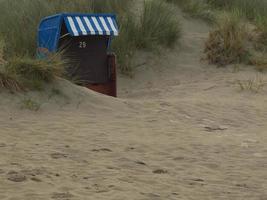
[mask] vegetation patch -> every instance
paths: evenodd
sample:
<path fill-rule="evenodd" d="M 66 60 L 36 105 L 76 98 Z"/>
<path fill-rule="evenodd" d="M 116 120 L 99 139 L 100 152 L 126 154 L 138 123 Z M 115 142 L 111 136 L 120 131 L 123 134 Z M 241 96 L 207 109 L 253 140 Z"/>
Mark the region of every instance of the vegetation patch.
<path fill-rule="evenodd" d="M 0 40 L 0 90 L 7 90 L 13 92 L 17 91 L 21 91 L 24 90 L 24 87 L 22 86 L 14 75 L 13 76 L 8 73 L 5 68 L 6 62 L 3 57 L 3 48 L 4 46 L 2 42 Z"/>
<path fill-rule="evenodd" d="M 17 78 L 18 76 L 18 81 L 27 88 L 32 89 L 39 90 L 43 89 L 44 85 L 45 84 L 51 82 L 55 79 L 56 76 L 61 76 L 64 70 L 64 68 L 66 64 L 62 59 L 60 59 L 58 55 L 54 55 L 45 60 L 34 59 L 29 57 L 16 57 L 10 60 L 5 66 L 5 70 L 10 74 L 16 75 Z"/>
<path fill-rule="evenodd" d="M 254 46 L 256 50 L 264 52 L 267 52 L 267 24 L 265 25 L 261 25 L 255 29 L 254 34 L 252 37 L 252 41 L 254 42 Z"/>
<path fill-rule="evenodd" d="M 256 69 L 262 72 L 267 70 L 267 55 L 265 54 L 255 54 L 257 55 L 253 55 L 250 59 L 249 61 L 251 62 L 249 64 L 253 65 L 257 68 Z"/>
<path fill-rule="evenodd" d="M 119 15 L 123 15 L 127 13 L 129 11 L 131 3 L 135 2 L 133 1 L 135 0 L 89 0 L 91 4 L 91 9 L 92 11 L 97 13 L 110 12 L 115 12 L 119 14 Z"/>
<path fill-rule="evenodd" d="M 164 3 L 166 2 L 160 1 L 149 0 L 144 2 L 144 9 L 140 21 L 140 27 L 138 32 L 137 45 L 138 48 L 148 49 L 152 49 L 158 45 L 162 45 L 166 47 L 172 47 L 176 42 L 180 36 L 180 25 L 177 19 L 177 17 L 174 11 L 169 4 Z"/>
<path fill-rule="evenodd" d="M 251 21 L 256 21 L 260 18 L 265 21 L 267 16 L 267 1 L 265 0 L 206 0 L 210 5 L 214 7 L 214 8 L 227 10 L 231 12 L 236 12 L 238 9 L 238 12 L 242 14 L 242 16 L 246 18 Z"/>
<path fill-rule="evenodd" d="M 118 58 L 118 66 L 121 72 L 127 74 L 132 74 L 131 59 L 138 48 L 153 49 L 158 45 L 171 46 L 179 37 L 179 24 L 175 22 L 175 18 L 173 10 L 162 0 L 149 0 L 145 2 L 146 9 L 144 9 L 141 19 L 133 14 L 132 7 L 135 1 L 131 0 L 78 0 L 74 1 L 58 0 L 37 0 L 33 1 L 25 0 L 14 0 L 10 1 L 0 1 L 0 15 L 2 20 L 0 22 L 0 38 L 3 38 L 6 43 L 4 50 L 4 55 L 8 62 L 12 63 L 13 67 L 16 64 L 23 67 L 23 72 L 19 71 L 19 73 L 28 73 L 25 64 L 29 64 L 31 69 L 40 64 L 35 61 L 36 48 L 37 28 L 42 18 L 59 13 L 64 12 L 99 13 L 117 13 L 120 29 L 120 35 L 116 38 L 112 47 Z"/>
<path fill-rule="evenodd" d="M 186 13 L 190 16 L 195 18 L 199 18 L 211 23 L 212 22 L 214 22 L 215 18 L 215 13 L 214 11 L 208 3 L 204 0 L 165 0 L 168 2 L 173 3 L 177 5 Z"/>
<path fill-rule="evenodd" d="M 262 78 L 261 78 L 257 76 L 258 77 L 252 78 L 254 79 L 242 80 L 238 80 L 237 83 L 239 86 L 241 91 L 248 91 L 256 93 L 258 93 L 263 90 L 267 82 L 263 81 Z"/>
<path fill-rule="evenodd" d="M 0 40 L 0 66 L 4 65 L 6 62 L 4 59 L 4 41 L 2 40 Z"/>
<path fill-rule="evenodd" d="M 7 90 L 13 92 L 19 91 L 23 91 L 24 89 L 24 87 L 20 84 L 18 80 L 15 80 L 17 79 L 13 77 L 4 72 L 0 72 L 0 90 Z"/>
<path fill-rule="evenodd" d="M 267 61 L 266 62 L 267 42 L 267 1 L 263 0 L 253 0 L 255 1 L 247 0 L 205 0 L 214 8 L 223 11 L 223 21 L 220 17 L 217 21 L 215 29 L 211 32 L 205 47 L 206 56 L 210 63 L 220 66 L 235 63 L 241 63 L 253 65 L 259 70 L 262 71 L 266 69 Z"/>
<path fill-rule="evenodd" d="M 133 15 L 128 14 L 128 15 L 120 19 L 120 25 L 119 23 L 120 29 L 120 34 L 113 42 L 112 47 L 117 56 L 118 65 L 121 73 L 131 76 L 133 75 L 133 69 L 131 63 L 133 57 L 137 49 L 136 44 L 136 34 L 138 34 L 138 26 L 136 21 L 135 20 Z"/>
<path fill-rule="evenodd" d="M 11 1 L 0 1 L 0 14 L 1 18 L 0 23 L 0 38 L 3 38 L 5 42 L 5 57 L 9 59 L 16 56 L 28 56 L 34 59 L 36 51 L 36 46 L 37 32 L 38 26 L 42 18 L 51 15 L 61 12 L 92 12 L 91 2 L 87 0 L 77 0 L 73 1 L 59 0 L 36 0 L 32 1 L 26 0 L 13 0 Z"/>
<path fill-rule="evenodd" d="M 232 15 L 224 14 L 218 22 L 215 30 L 211 31 L 208 39 L 205 45 L 205 52 L 207 60 L 212 64 L 215 64 L 219 66 L 223 66 L 235 63 L 248 62 L 249 52 L 246 45 L 247 45 L 248 37 L 246 31 L 246 27 L 245 23 L 236 16 Z"/>
<path fill-rule="evenodd" d="M 41 104 L 29 98 L 28 99 L 24 99 L 21 103 L 21 109 L 25 109 L 33 111 L 38 111 L 40 109 L 41 105 Z"/>

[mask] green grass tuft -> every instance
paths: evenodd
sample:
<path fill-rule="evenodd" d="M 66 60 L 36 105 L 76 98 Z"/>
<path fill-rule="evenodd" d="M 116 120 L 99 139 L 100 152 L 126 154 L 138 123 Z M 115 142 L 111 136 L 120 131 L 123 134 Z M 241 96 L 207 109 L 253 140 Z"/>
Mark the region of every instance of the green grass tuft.
<path fill-rule="evenodd" d="M 5 68 L 8 73 L 9 74 L 13 74 L 17 76 L 19 81 L 26 87 L 30 89 L 34 89 L 39 90 L 43 89 L 44 85 L 53 81 L 57 76 L 61 76 L 63 72 L 66 65 L 64 61 L 60 59 L 59 55 L 52 55 L 48 58 L 50 59 L 42 60 L 34 59 L 30 57 L 15 57 L 8 62 L 8 64 L 6 64 Z"/>
<path fill-rule="evenodd" d="M 133 72 L 133 69 L 131 63 L 133 57 L 137 49 L 136 44 L 136 35 L 138 32 L 138 26 L 136 21 L 135 20 L 134 16 L 130 14 L 120 19 L 120 25 L 119 23 L 120 32 L 120 36 L 115 38 L 113 42 L 112 47 L 117 56 L 118 66 L 120 70 L 120 72 L 127 75 L 132 76 Z"/>
<path fill-rule="evenodd" d="M 266 19 L 267 15 L 267 1 L 265 0 L 207 0 L 211 5 L 217 8 L 225 9 L 230 11 L 238 9 L 243 15 L 245 17 L 250 20 L 254 21 L 256 20 L 258 16 L 262 17 Z"/>
<path fill-rule="evenodd" d="M 153 51 L 159 47 L 159 46 L 163 46 L 168 48 L 172 48 L 180 37 L 181 27 L 178 19 L 175 12 L 172 7 L 168 4 L 161 0 L 148 0 L 144 2 L 144 8 L 141 13 L 140 18 L 129 12 L 125 15 L 119 17 L 120 36 L 114 40 L 113 48 L 115 52 L 118 56 L 118 63 L 120 71 L 124 74 L 132 76 L 133 74 L 132 58 L 134 57 L 136 51 L 140 49 L 146 50 Z"/>
<path fill-rule="evenodd" d="M 176 13 L 175 12 L 170 5 L 162 1 L 154 0 L 148 0 L 144 2 L 144 9 L 141 18 L 137 41 L 137 48 L 152 49 L 156 46 L 161 45 L 167 47 L 173 47 L 176 42 L 180 36 L 180 25 L 177 19 Z"/>
<path fill-rule="evenodd" d="M 36 47 L 37 29 L 40 22 L 42 18 L 46 16 L 53 15 L 60 12 L 91 12 L 91 5 L 90 1 L 86 0 L 78 0 L 74 1 L 64 0 L 36 0 L 32 1 L 26 0 L 13 0 L 11 1 L 0 1 L 0 14 L 1 18 L 0 23 L 0 37 L 4 39 L 6 43 L 5 51 L 6 57 L 23 56 L 28 55 L 34 58 L 36 51 Z"/>
<path fill-rule="evenodd" d="M 130 8 L 129 8 L 132 2 L 134 2 L 134 0 L 91 0 L 91 6 L 93 11 L 97 13 L 101 13 L 106 12 L 113 13 L 115 12 L 120 15 L 124 14 L 128 12 Z"/>

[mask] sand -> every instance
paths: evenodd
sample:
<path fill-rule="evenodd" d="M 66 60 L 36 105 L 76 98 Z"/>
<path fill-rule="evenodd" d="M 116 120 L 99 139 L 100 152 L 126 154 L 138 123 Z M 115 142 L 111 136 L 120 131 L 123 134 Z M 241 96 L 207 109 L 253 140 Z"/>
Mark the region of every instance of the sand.
<path fill-rule="evenodd" d="M 59 80 L 45 92 L 16 95 L 0 93 L 0 200 L 96 200 L 168 200 L 205 200 L 209 199 L 240 200 L 267 200 L 267 85 L 256 92 L 249 90 L 241 91 L 237 80 L 256 80 L 255 84 L 267 81 L 267 75 L 263 73 L 259 74 L 251 67 L 242 67 L 238 70 L 232 66 L 218 69 L 201 60 L 204 42 L 210 28 L 201 21 L 184 19 L 181 15 L 184 31 L 182 42 L 173 50 L 168 50 L 157 56 L 141 52 L 137 60 L 138 69 L 135 78 L 119 77 L 119 99 L 104 96 L 73 85 L 66 81 Z M 25 109 L 22 102 L 29 99 L 39 103 L 37 111 Z M 53 86 L 61 91 L 57 93 Z"/>

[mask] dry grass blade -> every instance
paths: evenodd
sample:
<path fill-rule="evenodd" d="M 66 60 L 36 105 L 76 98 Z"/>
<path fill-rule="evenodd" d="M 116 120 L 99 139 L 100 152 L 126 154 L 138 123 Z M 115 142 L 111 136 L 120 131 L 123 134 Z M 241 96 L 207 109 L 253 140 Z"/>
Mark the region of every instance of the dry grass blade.
<path fill-rule="evenodd" d="M 237 80 L 237 84 L 239 85 L 241 91 L 248 91 L 256 93 L 258 93 L 262 90 L 263 90 L 265 86 L 267 83 L 267 82 L 263 80 L 260 76 L 257 76 L 251 79 L 243 80 Z"/>
<path fill-rule="evenodd" d="M 47 82 L 49 82 L 53 80 L 56 76 L 60 76 L 63 73 L 66 62 L 62 60 L 59 54 L 54 54 L 44 60 L 31 58 L 32 57 L 16 57 L 10 60 L 7 66 L 6 67 L 8 72 L 12 73 L 10 74 L 15 74 L 28 79 L 34 79 L 41 80 Z"/>
<path fill-rule="evenodd" d="M 0 40 L 0 65 L 2 65 L 6 64 L 6 61 L 4 59 L 4 41 L 2 40 Z"/>
<path fill-rule="evenodd" d="M 254 55 L 250 60 L 250 64 L 254 65 L 255 66 L 257 70 L 262 71 L 263 71 L 267 70 L 267 55 Z"/>
<path fill-rule="evenodd" d="M 220 66 L 224 66 L 229 64 L 245 62 L 248 58 L 248 52 L 246 48 L 246 43 L 248 39 L 246 33 L 246 27 L 244 23 L 236 16 L 232 15 L 224 14 L 217 24 L 217 29 L 211 32 L 207 41 L 205 45 L 205 51 L 207 60 L 211 63 Z"/>
<path fill-rule="evenodd" d="M 1 68 L 0 75 L 0 90 L 4 89 L 8 90 L 12 92 L 16 91 L 20 91 L 24 90 L 23 86 L 17 81 L 17 79 L 11 76 L 6 72 L 5 68 L 6 62 L 3 57 L 4 53 L 3 51 L 4 47 L 4 43 L 1 39 L 0 41 L 0 64 Z"/>
<path fill-rule="evenodd" d="M 11 74 L 17 77 L 18 77 L 18 81 L 24 85 L 27 89 L 42 90 L 45 86 L 46 84 L 52 82 L 57 76 L 61 76 L 63 74 L 66 64 L 65 60 L 61 59 L 61 58 L 60 54 L 53 54 L 48 58 L 44 60 L 36 59 L 29 57 L 16 57 L 10 60 L 5 66 L 5 70 L 6 70 L 8 74 Z"/>
<path fill-rule="evenodd" d="M 2 72 L 0 72 L 0 89 L 4 89 L 8 90 L 12 92 L 19 91 L 24 91 L 24 87 L 14 78 Z"/>

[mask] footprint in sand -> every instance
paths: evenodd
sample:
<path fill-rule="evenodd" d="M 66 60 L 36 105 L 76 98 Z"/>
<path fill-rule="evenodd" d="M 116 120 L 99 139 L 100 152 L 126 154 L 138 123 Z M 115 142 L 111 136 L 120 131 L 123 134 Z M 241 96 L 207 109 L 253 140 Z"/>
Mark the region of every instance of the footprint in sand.
<path fill-rule="evenodd" d="M 167 174 L 169 172 L 167 170 L 161 169 L 156 169 L 158 170 L 154 170 L 153 173 L 158 174 Z"/>
<path fill-rule="evenodd" d="M 8 172 L 7 177 L 8 180 L 14 182 L 23 182 L 29 180 L 36 182 L 42 182 L 40 176 L 44 175 L 48 172 L 44 171 L 46 170 L 41 168 L 39 169 L 30 169 L 18 171 L 12 171 Z"/>
<path fill-rule="evenodd" d="M 42 182 L 42 180 L 36 177 L 32 177 L 31 180 L 35 182 Z"/>
<path fill-rule="evenodd" d="M 69 157 L 65 154 L 61 153 L 53 153 L 49 155 L 54 159 L 58 159 L 65 158 Z"/>
<path fill-rule="evenodd" d="M 102 186 L 98 184 L 94 184 L 93 187 L 94 192 L 97 193 L 106 193 L 110 191 L 110 188 L 105 186 Z"/>
<path fill-rule="evenodd" d="M 73 195 L 67 192 L 68 193 L 53 193 L 51 197 L 52 199 L 61 200 L 69 200 L 74 197 Z"/>
<path fill-rule="evenodd" d="M 8 172 L 7 177 L 8 180 L 14 182 L 23 182 L 27 180 L 27 178 L 25 174 L 20 172 L 13 171 L 9 171 L 11 172 Z"/>
<path fill-rule="evenodd" d="M 178 161 L 182 161 L 185 160 L 185 157 L 179 156 L 181 157 L 176 157 L 172 160 Z"/>
<path fill-rule="evenodd" d="M 7 146 L 5 143 L 0 143 L 0 148 L 3 148 Z"/>
<path fill-rule="evenodd" d="M 6 172 L 2 169 L 0 169 L 0 175 L 5 173 Z"/>
<path fill-rule="evenodd" d="M 213 125 L 211 126 L 204 126 L 205 131 L 209 132 L 224 131 L 228 129 L 229 128 L 225 126 L 221 126 Z"/>
<path fill-rule="evenodd" d="M 136 149 L 135 147 L 128 147 L 124 150 L 127 151 L 132 151 Z"/>
<path fill-rule="evenodd" d="M 107 148 L 101 148 L 99 149 L 94 149 L 91 151 L 96 152 L 112 152 L 112 150 Z"/>
<path fill-rule="evenodd" d="M 159 194 L 151 193 L 145 193 L 141 192 L 140 194 L 141 194 L 149 198 L 154 199 L 152 200 L 159 199 L 161 196 Z"/>
<path fill-rule="evenodd" d="M 141 165 L 146 166 L 147 164 L 145 162 L 141 161 L 136 161 L 135 163 L 139 165 Z"/>

